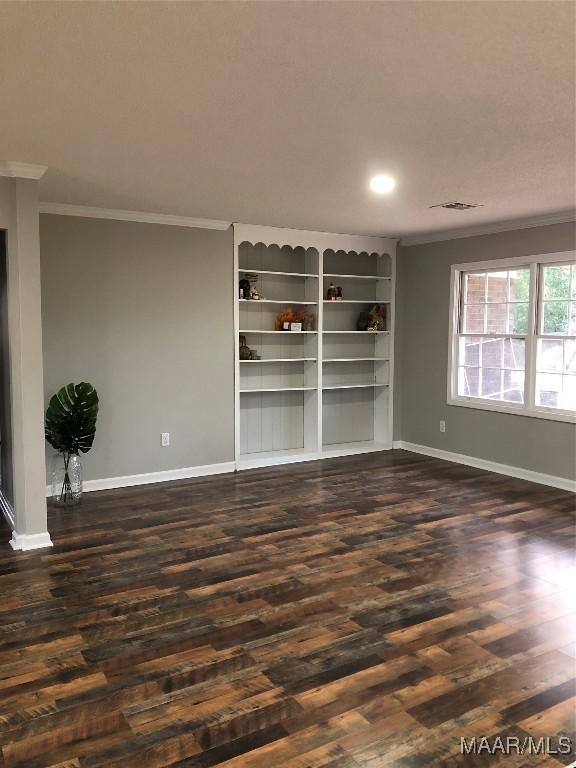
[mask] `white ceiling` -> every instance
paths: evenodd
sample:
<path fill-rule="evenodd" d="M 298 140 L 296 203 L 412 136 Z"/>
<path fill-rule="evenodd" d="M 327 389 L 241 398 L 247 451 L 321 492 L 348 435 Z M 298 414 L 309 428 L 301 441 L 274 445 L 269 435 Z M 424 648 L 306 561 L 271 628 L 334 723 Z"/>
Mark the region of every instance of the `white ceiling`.
<path fill-rule="evenodd" d="M 47 201 L 353 233 L 408 235 L 565 211 L 575 206 L 574 92 L 574 2 L 404 2 L 0 2 L 0 158 L 50 166 L 41 183 L 41 197 Z M 392 174 L 399 180 L 395 194 L 378 198 L 368 191 L 368 178 L 377 171 Z M 484 207 L 465 212 L 428 208 L 450 200 L 484 203 Z"/>

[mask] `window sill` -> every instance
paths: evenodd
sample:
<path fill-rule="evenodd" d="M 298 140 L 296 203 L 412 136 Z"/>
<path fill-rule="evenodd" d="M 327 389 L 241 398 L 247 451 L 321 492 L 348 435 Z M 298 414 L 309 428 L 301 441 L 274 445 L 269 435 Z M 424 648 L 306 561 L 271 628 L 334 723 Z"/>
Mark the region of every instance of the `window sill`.
<path fill-rule="evenodd" d="M 486 410 L 498 413 L 504 413 L 561 422 L 576 424 L 576 414 L 544 408 L 538 409 L 534 408 L 530 409 L 513 405 L 507 405 L 491 401 L 487 401 L 470 398 L 459 397 L 457 398 L 448 398 L 447 405 L 465 407 L 480 410 Z"/>

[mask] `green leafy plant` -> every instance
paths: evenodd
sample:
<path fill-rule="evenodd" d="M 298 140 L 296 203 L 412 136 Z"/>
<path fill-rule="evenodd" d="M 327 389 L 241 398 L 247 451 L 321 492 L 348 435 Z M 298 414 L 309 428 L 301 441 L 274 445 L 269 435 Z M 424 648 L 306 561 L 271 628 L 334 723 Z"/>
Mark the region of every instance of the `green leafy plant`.
<path fill-rule="evenodd" d="M 64 479 L 60 497 L 61 502 L 72 498 L 72 489 L 68 471 L 70 456 L 88 452 L 92 447 L 94 441 L 99 404 L 97 392 L 91 384 L 84 382 L 77 384 L 71 383 L 62 388 L 50 399 L 45 418 L 45 435 L 46 439 L 52 447 L 63 455 L 64 467 Z"/>

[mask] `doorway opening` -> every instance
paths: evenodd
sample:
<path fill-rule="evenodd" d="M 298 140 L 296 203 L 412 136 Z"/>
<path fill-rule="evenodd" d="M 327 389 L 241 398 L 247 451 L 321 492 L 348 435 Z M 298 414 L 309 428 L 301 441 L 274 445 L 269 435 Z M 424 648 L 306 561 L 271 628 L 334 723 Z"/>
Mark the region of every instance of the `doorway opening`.
<path fill-rule="evenodd" d="M 8 322 L 8 284 L 6 232 L 0 229 L 0 506 L 4 514 L 13 525 L 14 521 L 13 505 L 14 503 L 13 494 L 12 433 L 9 341 Z"/>

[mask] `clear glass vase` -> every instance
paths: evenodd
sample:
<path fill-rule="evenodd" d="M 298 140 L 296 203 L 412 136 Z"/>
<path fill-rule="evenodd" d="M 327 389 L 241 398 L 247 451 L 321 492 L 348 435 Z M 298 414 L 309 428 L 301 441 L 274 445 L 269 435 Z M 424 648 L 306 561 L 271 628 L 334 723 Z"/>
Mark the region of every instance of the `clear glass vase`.
<path fill-rule="evenodd" d="M 52 462 L 51 483 L 51 500 L 56 503 L 62 505 L 71 505 L 78 504 L 81 499 L 83 487 L 82 480 L 82 465 L 78 454 L 59 453 L 54 455 Z"/>

